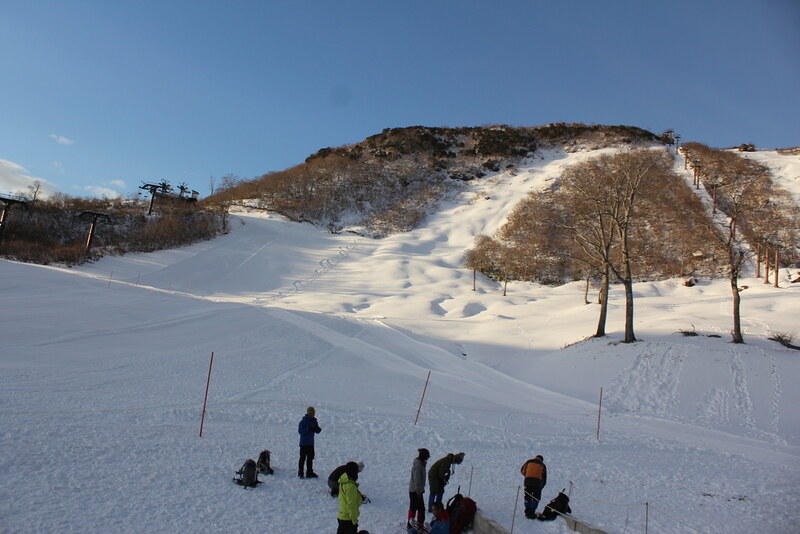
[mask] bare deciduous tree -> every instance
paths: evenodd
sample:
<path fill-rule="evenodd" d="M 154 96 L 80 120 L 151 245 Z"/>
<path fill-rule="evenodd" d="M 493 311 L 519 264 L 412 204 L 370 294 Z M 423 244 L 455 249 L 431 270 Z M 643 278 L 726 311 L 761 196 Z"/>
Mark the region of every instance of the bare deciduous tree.
<path fill-rule="evenodd" d="M 32 202 L 36 202 L 40 194 L 42 185 L 40 180 L 35 180 L 32 184 L 28 186 L 29 194 L 29 198 Z"/>
<path fill-rule="evenodd" d="M 633 325 L 634 307 L 633 286 L 633 250 L 631 239 L 635 218 L 643 216 L 636 208 L 640 198 L 646 191 L 663 185 L 661 179 L 670 173 L 671 157 L 667 151 L 642 149 L 623 152 L 615 155 L 605 155 L 571 167 L 563 174 L 560 193 L 567 207 L 561 222 L 562 227 L 570 231 L 575 242 L 588 258 L 592 258 L 601 275 L 601 312 L 595 337 L 605 336 L 605 325 L 607 314 L 607 298 L 611 273 L 623 284 L 626 298 L 624 342 L 628 343 L 636 341 Z"/>

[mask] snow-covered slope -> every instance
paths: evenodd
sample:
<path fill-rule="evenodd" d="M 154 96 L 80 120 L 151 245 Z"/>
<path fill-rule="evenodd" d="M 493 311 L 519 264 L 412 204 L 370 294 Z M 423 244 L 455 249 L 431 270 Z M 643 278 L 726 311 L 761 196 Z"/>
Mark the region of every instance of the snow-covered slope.
<path fill-rule="evenodd" d="M 760 163 L 769 167 L 773 174 L 776 183 L 781 187 L 791 192 L 797 204 L 800 204 L 800 154 L 794 154 L 782 153 L 772 150 L 759 151 L 744 153 L 743 155 Z"/>
<path fill-rule="evenodd" d="M 308 405 L 315 405 L 323 432 L 318 436 L 316 469 L 322 476 L 350 458 L 366 462 L 360 481 L 373 503 L 363 505 L 361 525 L 374 533 L 396 534 L 405 522 L 410 465 L 418 447 L 430 448 L 434 460 L 452 451 L 467 453 L 445 496 L 450 497 L 458 486 L 505 527 L 511 527 L 523 461 L 541 452 L 550 470 L 545 500 L 571 485 L 574 514 L 612 532 L 644 532 L 645 502 L 649 503 L 648 532 L 792 532 L 798 522 L 800 432 L 799 354 L 765 339 L 772 332 L 799 334 L 800 288 L 782 271 L 779 290 L 754 279 L 743 280 L 743 315 L 747 345 L 729 345 L 730 290 L 723 281 L 703 282 L 689 289 L 676 280 L 636 284 L 636 330 L 641 343 L 621 345 L 622 291 L 612 290 L 608 338 L 569 345 L 594 332 L 597 307 L 584 304 L 581 283 L 554 288 L 512 283 L 506 298 L 495 284 L 482 278 L 472 292 L 472 273 L 461 268 L 461 257 L 477 233 L 492 234 L 523 194 L 548 185 L 565 166 L 595 153 L 552 153 L 516 172 L 483 179 L 413 232 L 375 241 L 350 234 L 333 235 L 257 212 L 236 214 L 230 235 L 174 251 L 105 259 L 75 270 L 0 262 L 0 337 L 0 530 L 12 532 L 334 532 L 337 503 L 325 494 L 325 482 L 296 478 L 297 423 Z M 271 449 L 276 473 L 252 492 L 231 484 L 234 469 L 264 448 Z M 567 532 L 563 523 L 528 522 L 519 514 L 513 532 Z M 197 436 L 210 352 L 215 354 L 204 437 Z M 413 425 L 428 370 L 432 376 L 418 424 Z M 601 433 L 597 440 L 597 405 L 601 386 L 604 392 Z M 694 328 L 702 335 L 684 338 L 675 332 Z"/>

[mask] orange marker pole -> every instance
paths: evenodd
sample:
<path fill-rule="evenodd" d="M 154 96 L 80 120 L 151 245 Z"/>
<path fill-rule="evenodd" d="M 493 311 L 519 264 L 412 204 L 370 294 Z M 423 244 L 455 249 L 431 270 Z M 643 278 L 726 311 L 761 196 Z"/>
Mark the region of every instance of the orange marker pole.
<path fill-rule="evenodd" d="M 425 385 L 423 391 L 418 409 L 415 420 L 414 425 L 416 425 L 418 421 L 421 409 L 424 399 L 431 373 L 431 371 L 429 371 L 427 376 Z"/>

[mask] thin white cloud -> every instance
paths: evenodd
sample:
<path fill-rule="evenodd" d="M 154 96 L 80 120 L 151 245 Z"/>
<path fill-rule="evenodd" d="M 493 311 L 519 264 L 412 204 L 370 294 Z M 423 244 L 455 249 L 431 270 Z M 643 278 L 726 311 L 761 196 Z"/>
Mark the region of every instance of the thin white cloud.
<path fill-rule="evenodd" d="M 84 186 L 83 190 L 91 193 L 92 195 L 103 198 L 117 198 L 122 195 L 117 191 L 106 187 L 100 186 Z"/>
<path fill-rule="evenodd" d="M 113 186 L 122 189 L 124 189 L 126 186 L 125 182 L 121 180 L 113 180 L 107 183 L 107 185 Z"/>
<path fill-rule="evenodd" d="M 60 161 L 53 161 L 51 164 L 54 169 L 61 174 L 64 174 L 65 172 L 63 163 Z"/>
<path fill-rule="evenodd" d="M 55 184 L 43 179 L 31 176 L 25 168 L 15 163 L 6 160 L 0 159 L 0 193 L 27 195 L 31 192 L 30 187 L 34 185 L 34 182 L 38 181 L 41 187 L 39 193 L 40 198 L 48 196 L 57 191 Z"/>
<path fill-rule="evenodd" d="M 75 141 L 73 140 L 60 135 L 54 134 L 52 134 L 48 135 L 58 143 L 64 145 L 69 145 L 74 144 Z"/>

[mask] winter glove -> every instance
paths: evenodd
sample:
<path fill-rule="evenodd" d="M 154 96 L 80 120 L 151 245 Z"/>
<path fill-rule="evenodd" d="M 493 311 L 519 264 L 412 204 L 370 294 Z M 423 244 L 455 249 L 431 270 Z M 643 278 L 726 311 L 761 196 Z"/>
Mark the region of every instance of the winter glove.
<path fill-rule="evenodd" d="M 321 432 L 321 428 L 318 426 L 314 428 L 313 431 L 318 434 L 319 433 Z"/>

